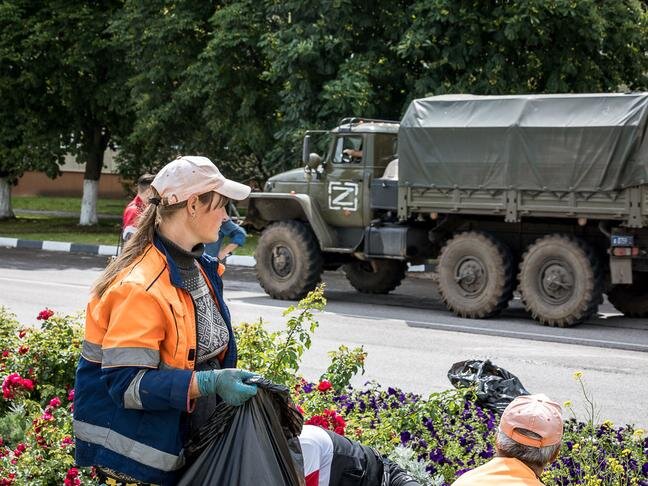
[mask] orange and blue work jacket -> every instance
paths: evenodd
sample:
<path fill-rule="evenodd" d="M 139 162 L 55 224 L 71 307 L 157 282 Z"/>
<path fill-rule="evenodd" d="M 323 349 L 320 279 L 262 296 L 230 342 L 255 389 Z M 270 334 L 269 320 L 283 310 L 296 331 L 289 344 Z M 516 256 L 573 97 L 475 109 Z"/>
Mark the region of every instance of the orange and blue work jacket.
<path fill-rule="evenodd" d="M 178 269 L 160 240 L 156 239 L 130 266 L 123 270 L 100 298 L 93 296 L 87 307 L 85 336 L 75 382 L 74 432 L 76 437 L 76 461 L 79 466 L 101 466 L 118 471 L 144 482 L 166 485 L 177 482 L 177 473 L 184 464 L 183 447 L 188 429 L 188 414 L 191 410 L 189 388 L 197 355 L 195 310 L 190 294 L 184 289 Z M 223 368 L 236 366 L 237 352 L 229 312 L 222 298 L 222 266 L 212 257 L 204 254 L 198 262 L 229 331 L 229 345 L 221 364 Z"/>

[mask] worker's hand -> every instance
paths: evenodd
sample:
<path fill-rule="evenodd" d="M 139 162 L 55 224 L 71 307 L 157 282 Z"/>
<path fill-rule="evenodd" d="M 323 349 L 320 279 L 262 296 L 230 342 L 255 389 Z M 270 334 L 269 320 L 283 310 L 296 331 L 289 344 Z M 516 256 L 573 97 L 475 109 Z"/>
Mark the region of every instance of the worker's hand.
<path fill-rule="evenodd" d="M 240 406 L 257 393 L 257 386 L 253 384 L 246 384 L 242 381 L 258 377 L 256 374 L 249 371 L 237 369 L 224 369 L 220 370 L 212 370 L 196 372 L 196 380 L 201 396 L 218 394 L 227 405 Z"/>

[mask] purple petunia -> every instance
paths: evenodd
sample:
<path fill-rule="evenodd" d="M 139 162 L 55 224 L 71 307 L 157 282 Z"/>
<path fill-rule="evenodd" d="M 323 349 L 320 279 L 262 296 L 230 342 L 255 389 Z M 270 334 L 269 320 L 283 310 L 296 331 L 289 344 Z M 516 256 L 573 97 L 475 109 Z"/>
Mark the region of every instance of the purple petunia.
<path fill-rule="evenodd" d="M 402 431 L 400 434 L 400 438 L 401 444 L 405 445 L 409 442 L 410 442 L 412 437 L 410 432 L 408 431 Z"/>

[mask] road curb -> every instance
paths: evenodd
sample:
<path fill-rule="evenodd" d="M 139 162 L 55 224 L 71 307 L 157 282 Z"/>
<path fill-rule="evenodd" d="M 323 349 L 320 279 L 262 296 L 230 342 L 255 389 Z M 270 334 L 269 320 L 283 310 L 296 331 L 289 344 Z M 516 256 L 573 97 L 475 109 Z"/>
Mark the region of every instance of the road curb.
<path fill-rule="evenodd" d="M 0 237 L 0 247 L 18 248 L 60 252 L 79 253 L 92 255 L 109 256 L 115 256 L 118 250 L 118 246 L 108 245 L 96 245 L 54 241 L 48 241 L 30 240 L 4 237 Z M 253 256 L 245 256 L 233 255 L 228 257 L 226 262 L 228 266 L 254 267 L 256 262 Z M 426 264 L 419 265 L 408 265 L 408 272 L 421 273 L 434 271 L 434 265 Z"/>
<path fill-rule="evenodd" d="M 117 254 L 118 246 L 108 245 L 99 245 L 85 244 L 45 240 L 45 241 L 21 239 L 5 237 L 0 237 L 0 247 L 18 248 L 51 251 L 88 254 L 92 255 L 109 256 L 113 256 Z"/>

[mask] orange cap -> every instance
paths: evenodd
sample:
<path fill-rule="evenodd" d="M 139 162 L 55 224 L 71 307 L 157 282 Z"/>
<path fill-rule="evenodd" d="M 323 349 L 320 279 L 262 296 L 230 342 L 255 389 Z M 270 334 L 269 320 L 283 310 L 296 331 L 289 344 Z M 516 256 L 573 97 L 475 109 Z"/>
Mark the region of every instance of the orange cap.
<path fill-rule="evenodd" d="M 562 408 L 543 394 L 518 396 L 507 406 L 502 415 L 499 428 L 501 432 L 511 439 L 521 444 L 532 447 L 543 447 L 558 444 L 562 440 L 563 429 Z M 516 429 L 525 429 L 539 435 L 539 439 L 526 436 Z"/>

